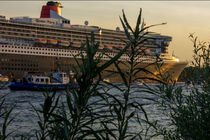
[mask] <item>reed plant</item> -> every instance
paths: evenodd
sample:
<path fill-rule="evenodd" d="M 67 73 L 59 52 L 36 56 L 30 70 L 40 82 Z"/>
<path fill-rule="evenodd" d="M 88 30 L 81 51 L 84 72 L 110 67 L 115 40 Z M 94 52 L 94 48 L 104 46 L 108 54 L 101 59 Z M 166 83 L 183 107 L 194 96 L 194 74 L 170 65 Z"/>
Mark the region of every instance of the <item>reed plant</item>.
<path fill-rule="evenodd" d="M 126 40 L 121 40 L 127 45 L 117 54 L 113 58 L 106 54 L 105 52 L 98 54 L 99 43 L 95 43 L 94 34 L 91 34 L 90 42 L 88 37 L 85 44 L 82 44 L 80 53 L 74 57 L 75 59 L 76 65 L 72 66 L 72 70 L 75 74 L 71 81 L 73 86 L 76 78 L 77 84 L 77 88 L 71 88 L 66 90 L 65 102 L 58 104 L 59 98 L 58 96 L 54 107 L 52 104 L 54 95 L 49 97 L 45 95 L 45 100 L 44 105 L 41 110 L 35 110 L 38 112 L 43 114 L 43 121 L 39 121 L 39 125 L 41 130 L 38 139 L 69 139 L 73 140 L 80 139 L 99 139 L 103 140 L 108 139 L 117 139 L 121 140 L 126 139 L 143 139 L 149 137 L 146 135 L 151 125 L 143 125 L 142 123 L 150 124 L 146 112 L 143 107 L 145 104 L 132 100 L 131 94 L 135 91 L 131 91 L 132 83 L 141 79 L 146 79 L 155 80 L 150 77 L 141 77 L 137 75 L 142 72 L 154 74 L 145 68 L 140 68 L 139 66 L 142 62 L 136 61 L 142 56 L 146 55 L 143 45 L 143 43 L 154 38 L 148 36 L 149 32 L 145 31 L 153 26 L 162 25 L 160 24 L 148 26 L 144 28 L 140 28 L 141 24 L 141 15 L 142 11 L 140 10 L 135 29 L 132 29 L 126 18 L 124 11 L 123 12 L 123 16 L 120 20 L 124 29 L 125 34 L 127 38 Z M 103 72 L 118 75 L 121 79 L 122 83 L 120 87 L 110 83 L 104 82 L 102 75 Z M 140 125 L 141 129 L 134 131 L 131 130 L 132 127 L 129 123 L 135 120 Z M 122 54 L 127 55 L 129 59 L 126 63 L 118 59 L 123 55 Z M 113 71 L 107 70 L 107 68 L 113 64 L 117 70 Z M 102 61 L 104 54 L 110 58 L 107 62 Z M 123 65 L 127 66 L 127 71 L 124 71 L 119 67 Z M 117 94 L 111 91 L 114 90 L 119 90 Z"/>
<path fill-rule="evenodd" d="M 152 135 L 150 129 L 151 124 L 155 125 L 155 122 L 149 120 L 147 113 L 143 106 L 149 105 L 139 101 L 140 98 L 147 99 L 139 96 L 139 97 L 134 96 L 134 93 L 140 95 L 145 93 L 139 90 L 133 90 L 135 84 L 134 83 L 141 80 L 149 80 L 158 81 L 160 80 L 152 77 L 141 76 L 140 73 L 150 74 L 154 76 L 154 74 L 146 68 L 151 65 L 148 64 L 144 67 L 140 67 L 141 63 L 144 63 L 144 61 L 138 61 L 140 57 L 143 57 L 147 55 L 143 45 L 146 41 L 155 39 L 147 35 L 150 33 L 146 30 L 154 26 L 165 24 L 159 24 L 148 26 L 144 28 L 140 28 L 141 24 L 141 18 L 142 10 L 140 9 L 139 15 L 137 19 L 136 26 L 133 30 L 129 23 L 123 10 L 123 16 L 120 20 L 124 29 L 127 40 L 124 41 L 128 47 L 128 50 L 123 54 L 129 56 L 127 62 L 119 61 L 114 62 L 117 71 L 110 71 L 108 72 L 118 73 L 120 76 L 122 82 L 121 87 L 116 87 L 114 84 L 107 83 L 116 90 L 118 90 L 117 93 L 113 93 L 113 89 L 109 92 L 104 92 L 108 108 L 107 112 L 110 115 L 108 119 L 106 118 L 103 119 L 102 126 L 107 129 L 106 135 L 105 139 L 114 139 L 118 140 L 131 139 L 148 139 L 152 138 Z M 120 66 L 127 67 L 126 71 L 122 70 Z M 151 64 L 155 65 L 158 61 L 155 61 Z M 134 127 L 132 122 L 136 122 Z M 158 60 L 158 55 L 156 59 Z"/>
<path fill-rule="evenodd" d="M 11 117 L 11 113 L 15 107 L 15 105 L 9 106 L 6 104 L 5 99 L 6 95 L 0 95 L 0 129 L 1 127 L 0 132 L 0 140 L 5 140 L 14 132 L 7 132 L 8 127 L 11 123 L 13 121 L 14 117 Z"/>
<path fill-rule="evenodd" d="M 90 100 L 94 100 L 97 96 L 101 96 L 98 91 L 100 87 L 100 83 L 102 80 L 101 76 L 101 72 L 103 71 L 117 60 L 125 51 L 126 47 L 122 50 L 114 57 L 103 64 L 101 59 L 104 54 L 96 55 L 98 50 L 99 44 L 94 42 L 94 36 L 92 32 L 91 40 L 87 39 L 85 44 L 82 44 L 80 53 L 74 56 L 76 64 L 75 66 L 72 66 L 72 71 L 74 72 L 74 76 L 72 79 L 70 76 L 71 84 L 75 85 L 74 81 L 76 80 L 76 87 L 72 88 L 66 89 L 66 103 L 61 102 L 58 106 L 59 97 L 56 98 L 56 102 L 55 106 L 52 106 L 53 100 L 55 96 L 45 96 L 45 100 L 44 105 L 41 110 L 35 109 L 38 112 L 42 114 L 44 119 L 39 119 L 43 121 L 38 122 L 41 130 L 37 139 L 48 139 L 46 138 L 55 139 L 73 139 L 71 140 L 81 139 L 85 138 L 91 135 L 95 135 L 96 133 L 100 133 L 104 130 L 93 129 L 93 126 L 98 123 L 97 121 L 101 115 L 99 115 L 97 111 L 95 111 L 98 106 L 93 105 L 96 101 L 90 104 Z"/>
<path fill-rule="evenodd" d="M 196 69 L 189 69 L 190 77 L 186 80 L 191 80 L 192 84 L 190 85 L 180 86 L 175 83 L 171 84 L 163 84 L 154 89 L 152 92 L 160 97 L 158 101 L 156 101 L 159 105 L 160 109 L 168 118 L 169 122 L 167 127 L 158 125 L 154 126 L 157 134 L 161 134 L 163 137 L 163 139 L 169 139 L 180 140 L 178 139 L 195 140 L 200 139 L 205 140 L 209 139 L 210 135 L 210 122 L 209 118 L 210 114 L 210 85 L 209 56 L 210 49 L 209 48 L 209 44 L 205 42 L 199 42 L 198 39 L 191 34 L 190 37 L 193 43 L 194 49 L 194 53 L 193 57 L 194 59 L 192 63 Z M 199 84 L 197 82 L 199 78 Z"/>

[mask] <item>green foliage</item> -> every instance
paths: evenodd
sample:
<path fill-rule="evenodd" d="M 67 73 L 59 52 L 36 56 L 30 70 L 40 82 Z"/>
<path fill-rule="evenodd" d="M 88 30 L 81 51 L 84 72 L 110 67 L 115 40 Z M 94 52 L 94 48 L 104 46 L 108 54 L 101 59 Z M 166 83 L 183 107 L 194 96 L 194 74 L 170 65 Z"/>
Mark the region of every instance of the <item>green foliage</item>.
<path fill-rule="evenodd" d="M 58 106 L 59 99 L 59 95 L 57 98 L 56 96 L 56 92 L 54 91 L 53 93 L 46 91 L 43 94 L 45 98 L 44 104 L 42 106 L 41 104 L 41 109 L 36 109 L 31 103 L 31 105 L 36 112 L 39 119 L 38 123 L 40 130 L 41 131 L 36 132 L 36 138 L 39 140 L 44 140 L 52 137 L 50 132 L 52 131 L 51 126 L 52 117 L 53 113 Z"/>
<path fill-rule="evenodd" d="M 115 66 L 118 71 L 113 73 L 118 73 L 122 80 L 125 87 L 121 88 L 118 96 L 113 93 L 106 93 L 107 99 L 107 106 L 109 106 L 110 118 L 104 126 L 106 128 L 111 129 L 112 127 L 113 131 L 108 131 L 108 135 L 112 136 L 111 139 L 121 140 L 128 139 L 137 139 L 150 138 L 147 134 L 151 126 L 143 126 L 142 123 L 144 122 L 151 123 L 148 118 L 145 110 L 144 109 L 144 104 L 134 101 L 131 96 L 135 91 L 131 90 L 132 86 L 132 82 L 142 79 L 145 79 L 149 77 L 140 77 L 137 75 L 141 72 L 146 72 L 151 73 L 145 68 L 140 68 L 138 64 L 142 63 L 137 61 L 139 57 L 145 55 L 144 49 L 142 49 L 142 44 L 146 41 L 152 38 L 147 36 L 148 32 L 142 32 L 146 29 L 140 29 L 139 27 L 141 24 L 141 8 L 137 21 L 135 29 L 131 28 L 123 10 L 123 19 L 120 17 L 121 22 L 128 40 L 129 41 L 125 41 L 129 50 L 124 53 L 129 57 L 128 64 L 121 62 L 115 62 Z M 134 132 L 130 130 L 132 129 L 131 122 L 136 120 L 143 129 Z M 123 71 L 119 65 L 126 65 L 123 67 L 127 67 L 127 71 Z M 114 88 L 116 86 L 112 85 Z"/>
<path fill-rule="evenodd" d="M 198 76 L 199 76 L 200 70 L 200 68 L 198 67 L 192 66 L 191 66 L 184 68 L 184 69 L 180 75 L 179 77 L 179 81 L 185 82 L 190 81 L 194 81 L 195 83 L 197 78 L 198 79 L 197 75 Z"/>
<path fill-rule="evenodd" d="M 86 137 L 92 136 L 96 137 L 105 130 L 98 129 L 94 129 L 91 127 L 98 123 L 99 118 L 104 117 L 96 111 L 98 106 L 96 106 L 92 103 L 90 103 L 90 100 L 96 98 L 98 95 L 101 99 L 101 94 L 98 92 L 100 84 L 102 80 L 101 76 L 101 72 L 103 71 L 112 64 L 124 53 L 127 48 L 126 47 L 122 50 L 114 57 L 105 63 L 101 63 L 101 59 L 104 54 L 97 55 L 99 44 L 94 42 L 94 35 L 92 32 L 91 40 L 87 39 L 85 44 L 82 44 L 80 54 L 74 56 L 77 65 L 72 67 L 75 74 L 74 79 L 70 79 L 73 85 L 76 78 L 77 83 L 79 88 L 67 89 L 66 98 L 66 102 L 61 104 L 59 107 L 57 103 L 58 99 L 57 97 L 56 102 L 56 111 L 52 106 L 54 95 L 53 93 L 53 97 L 45 96 L 45 102 L 42 108 L 43 109 L 38 111 L 43 114 L 42 121 L 38 121 L 41 131 L 37 137 L 38 139 L 42 138 L 45 139 L 49 137 L 57 139 L 82 139 Z"/>
<path fill-rule="evenodd" d="M 72 66 L 75 74 L 74 78 L 76 79 L 79 88 L 68 89 L 66 92 L 66 102 L 63 102 L 58 105 L 58 97 L 54 107 L 52 104 L 55 96 L 45 96 L 45 100 L 44 105 L 41 110 L 37 111 L 43 115 L 38 122 L 41 130 L 37 138 L 42 139 L 50 138 L 53 139 L 70 139 L 74 140 L 79 139 L 99 139 L 103 140 L 108 139 L 117 139 L 121 140 L 126 139 L 137 139 L 149 138 L 147 134 L 150 128 L 150 124 L 145 126 L 142 123 L 155 124 L 150 122 L 146 112 L 144 109 L 144 104 L 139 103 L 136 101 L 132 101 L 130 95 L 135 91 L 131 91 L 132 82 L 140 79 L 144 79 L 147 77 L 140 77 L 136 76 L 141 72 L 151 73 L 144 68 L 138 68 L 141 62 L 137 62 L 139 55 L 143 56 L 145 53 L 142 44 L 149 39 L 154 39 L 146 35 L 150 32 L 143 32 L 148 28 L 156 25 L 150 26 L 140 30 L 141 20 L 141 10 L 140 10 L 135 29 L 132 29 L 127 20 L 123 10 L 123 20 L 121 17 L 120 19 L 125 31 L 125 34 L 127 38 L 126 45 L 118 54 L 106 62 L 102 61 L 103 55 L 108 55 L 105 53 L 98 53 L 99 44 L 94 42 L 94 34 L 92 33 L 90 41 L 86 38 L 86 43 L 82 44 L 80 53 L 74 57 L 75 59 L 76 65 Z M 117 71 L 109 71 L 110 73 L 119 74 L 122 79 L 123 83 L 122 87 L 118 87 L 110 83 L 102 82 L 102 78 L 101 73 L 105 71 L 110 65 L 114 65 Z M 142 129 L 136 132 L 130 131 L 131 127 L 130 122 L 137 120 Z M 122 54 L 126 54 L 129 58 L 128 65 L 118 60 Z M 121 69 L 119 65 L 126 65 L 128 71 L 126 72 Z M 115 89 L 115 88 L 121 92 L 118 95 L 109 91 Z M 71 79 L 72 85 L 75 79 Z"/>
<path fill-rule="evenodd" d="M 210 118 L 209 120 L 210 112 L 210 84 L 209 82 L 210 78 L 209 73 L 210 75 L 209 66 L 209 46 L 205 43 L 201 42 L 197 43 L 197 37 L 195 38 L 191 35 L 192 42 L 194 43 L 194 59 L 193 63 L 195 67 L 187 70 L 191 75 L 189 76 L 187 80 L 191 80 L 193 83 L 192 87 L 181 87 L 175 84 L 172 85 L 170 84 L 159 86 L 157 91 L 160 91 L 156 94 L 160 95 L 161 99 L 159 103 L 161 106 L 160 110 L 164 110 L 164 113 L 168 116 L 171 121 L 170 128 L 162 127 L 158 128 L 158 133 L 161 133 L 165 139 L 178 139 L 195 140 L 200 139 L 205 140 L 209 139 L 210 135 Z M 196 83 L 198 78 L 200 82 L 198 86 Z"/>
<path fill-rule="evenodd" d="M 9 136 L 10 134 L 11 136 L 12 132 L 7 133 L 7 129 L 9 125 L 10 125 L 14 118 L 12 118 L 10 117 L 11 113 L 15 106 L 15 105 L 11 107 L 6 106 L 5 101 L 5 96 L 0 96 L 0 119 L 2 119 L 3 123 L 1 124 L 0 139 L 1 140 L 6 140 Z"/>
<path fill-rule="evenodd" d="M 193 66 L 185 68 L 185 69 L 180 76 L 180 80 L 187 81 L 191 81 L 194 83 L 201 82 L 205 82 L 202 84 L 206 85 L 210 84 L 209 66 L 210 64 L 210 44 L 206 43 L 208 42 L 198 41 L 198 37 L 194 37 L 191 33 L 189 37 L 193 43 L 194 51 L 193 49 L 194 54 L 193 55 L 193 59 L 192 64 Z"/>

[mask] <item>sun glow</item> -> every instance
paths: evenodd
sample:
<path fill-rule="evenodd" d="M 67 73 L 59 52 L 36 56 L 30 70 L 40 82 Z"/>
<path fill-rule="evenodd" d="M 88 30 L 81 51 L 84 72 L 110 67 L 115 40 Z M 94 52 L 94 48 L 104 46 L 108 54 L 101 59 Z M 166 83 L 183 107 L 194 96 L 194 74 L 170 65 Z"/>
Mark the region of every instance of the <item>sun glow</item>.
<path fill-rule="evenodd" d="M 174 59 L 176 60 L 174 61 L 179 62 L 179 59 L 177 58 Z"/>

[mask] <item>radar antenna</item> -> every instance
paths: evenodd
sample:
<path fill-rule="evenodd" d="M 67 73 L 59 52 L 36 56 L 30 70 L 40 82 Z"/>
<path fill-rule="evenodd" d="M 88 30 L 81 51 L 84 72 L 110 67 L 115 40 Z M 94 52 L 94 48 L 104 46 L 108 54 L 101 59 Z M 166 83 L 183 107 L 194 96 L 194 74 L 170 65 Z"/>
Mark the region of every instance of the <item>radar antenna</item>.
<path fill-rule="evenodd" d="M 120 27 L 116 27 L 116 31 L 120 31 Z"/>
<path fill-rule="evenodd" d="M 87 20 L 83 23 L 87 26 L 88 25 L 88 21 Z"/>

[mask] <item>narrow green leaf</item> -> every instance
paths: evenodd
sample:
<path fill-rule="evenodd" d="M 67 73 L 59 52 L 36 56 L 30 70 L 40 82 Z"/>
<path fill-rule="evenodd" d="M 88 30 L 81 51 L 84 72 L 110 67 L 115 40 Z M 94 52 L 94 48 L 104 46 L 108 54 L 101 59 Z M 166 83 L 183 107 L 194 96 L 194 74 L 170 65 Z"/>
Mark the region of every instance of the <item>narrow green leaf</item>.
<path fill-rule="evenodd" d="M 138 37 L 140 32 L 139 31 L 139 27 L 141 23 L 141 17 L 142 9 L 140 7 L 140 10 L 137 21 L 134 35 L 135 35 L 136 39 Z"/>
<path fill-rule="evenodd" d="M 134 34 L 134 32 L 130 25 L 129 24 L 125 15 L 124 10 L 122 10 L 123 14 L 123 18 L 124 22 L 125 23 L 127 28 Z"/>

